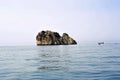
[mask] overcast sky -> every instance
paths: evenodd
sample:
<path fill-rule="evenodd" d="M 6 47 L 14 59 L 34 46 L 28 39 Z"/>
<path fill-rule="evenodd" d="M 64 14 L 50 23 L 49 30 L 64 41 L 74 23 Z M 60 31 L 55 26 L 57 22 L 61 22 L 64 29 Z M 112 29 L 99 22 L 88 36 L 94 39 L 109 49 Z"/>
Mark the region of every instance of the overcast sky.
<path fill-rule="evenodd" d="M 63 32 L 66 32 L 78 42 L 90 41 L 94 41 L 99 42 L 97 41 L 116 42 L 120 42 L 120 0 L 0 0 L 0 45 L 14 45 L 12 44 L 19 45 L 29 45 L 27 44 L 34 45 L 35 43 L 36 34 L 42 30 L 50 30 L 59 32 L 62 35 Z"/>

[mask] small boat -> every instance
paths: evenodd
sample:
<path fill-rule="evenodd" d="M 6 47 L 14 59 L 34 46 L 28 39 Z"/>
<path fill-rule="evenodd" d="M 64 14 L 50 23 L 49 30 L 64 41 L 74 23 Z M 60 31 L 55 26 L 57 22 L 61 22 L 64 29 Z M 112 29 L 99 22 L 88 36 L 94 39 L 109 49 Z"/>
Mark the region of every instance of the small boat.
<path fill-rule="evenodd" d="M 104 44 L 104 42 L 98 42 L 98 45 Z"/>

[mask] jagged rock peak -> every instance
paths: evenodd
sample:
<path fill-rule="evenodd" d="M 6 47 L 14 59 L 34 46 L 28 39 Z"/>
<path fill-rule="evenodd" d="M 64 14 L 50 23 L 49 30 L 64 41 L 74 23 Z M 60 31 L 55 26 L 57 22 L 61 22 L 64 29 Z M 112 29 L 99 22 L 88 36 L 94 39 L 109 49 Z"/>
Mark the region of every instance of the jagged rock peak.
<path fill-rule="evenodd" d="M 39 45 L 68 45 L 77 44 L 77 42 L 73 39 L 66 33 L 63 33 L 63 35 L 61 37 L 58 32 L 55 32 L 47 30 L 46 31 L 42 31 L 37 34 L 36 39 L 36 44 Z"/>

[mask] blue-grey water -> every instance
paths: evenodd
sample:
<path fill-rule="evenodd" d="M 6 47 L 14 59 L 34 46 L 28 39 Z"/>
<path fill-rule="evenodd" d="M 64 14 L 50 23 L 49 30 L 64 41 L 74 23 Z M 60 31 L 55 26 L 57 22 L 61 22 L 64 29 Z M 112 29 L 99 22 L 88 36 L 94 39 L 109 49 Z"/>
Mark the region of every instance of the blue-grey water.
<path fill-rule="evenodd" d="M 92 44 L 80 44 L 78 45 L 71 45 L 51 46 L 1 46 L 0 49 L 0 80 L 120 80 L 120 44 L 106 44 L 102 45 Z"/>

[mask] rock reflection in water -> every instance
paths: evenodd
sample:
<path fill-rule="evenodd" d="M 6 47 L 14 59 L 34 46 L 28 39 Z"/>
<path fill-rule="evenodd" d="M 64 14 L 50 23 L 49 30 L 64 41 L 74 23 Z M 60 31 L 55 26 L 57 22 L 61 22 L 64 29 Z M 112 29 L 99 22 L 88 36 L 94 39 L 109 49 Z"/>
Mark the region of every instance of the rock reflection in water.
<path fill-rule="evenodd" d="M 40 59 L 39 60 L 39 64 L 40 64 L 38 68 L 36 69 L 41 70 L 68 70 L 69 69 L 68 64 L 72 61 L 68 58 L 68 54 L 64 53 L 63 53 L 58 49 L 52 49 L 52 51 L 45 51 L 45 48 L 41 49 L 43 50 L 37 50 L 39 51 L 38 55 Z"/>
<path fill-rule="evenodd" d="M 40 62 L 72 62 L 69 60 L 40 60 Z"/>
<path fill-rule="evenodd" d="M 66 70 L 70 68 L 63 66 L 62 66 L 41 66 L 37 68 L 40 70 Z"/>
<path fill-rule="evenodd" d="M 42 53 L 44 54 L 39 54 L 40 57 L 45 57 L 43 58 L 52 57 L 60 57 L 60 55 L 56 54 L 48 53 L 50 54 Z"/>

